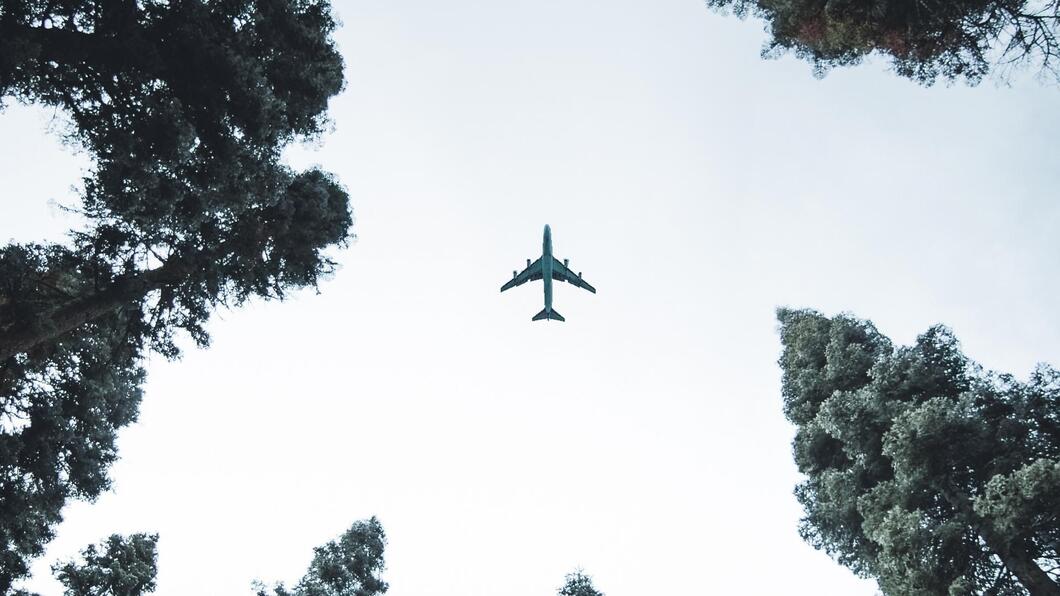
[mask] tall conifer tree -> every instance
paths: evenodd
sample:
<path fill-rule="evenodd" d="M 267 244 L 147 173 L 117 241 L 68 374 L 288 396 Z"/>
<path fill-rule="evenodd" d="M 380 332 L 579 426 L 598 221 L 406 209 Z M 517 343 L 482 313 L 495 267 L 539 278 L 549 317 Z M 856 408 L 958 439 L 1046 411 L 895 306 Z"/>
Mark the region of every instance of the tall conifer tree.
<path fill-rule="evenodd" d="M 66 596 L 140 596 L 154 591 L 156 586 L 157 564 L 157 535 L 136 534 L 126 537 L 116 534 L 111 536 L 101 546 L 90 545 L 83 550 L 79 561 L 69 561 L 53 566 L 53 572 L 64 586 Z"/>
<path fill-rule="evenodd" d="M 764 18 L 772 37 L 762 54 L 774 56 L 789 51 L 813 64 L 817 73 L 822 74 L 832 67 L 856 64 L 874 52 L 888 57 L 897 73 L 925 84 L 931 84 L 940 77 L 947 80 L 964 79 L 974 84 L 992 69 L 1023 62 L 1033 62 L 1052 78 L 1060 77 L 1060 45 L 1056 36 L 1060 30 L 1060 0 L 954 0 L 934 1 L 912 0 L 707 0 L 708 6 L 721 10 L 731 9 L 741 16 L 752 14 Z"/>
<path fill-rule="evenodd" d="M 200 346 L 209 342 L 204 323 L 217 305 L 237 305 L 252 297 L 283 298 L 290 289 L 312 286 L 334 267 L 326 251 L 348 240 L 352 221 L 347 193 L 330 174 L 317 170 L 297 172 L 282 164 L 281 153 L 290 142 L 314 137 L 325 130 L 327 101 L 343 88 L 342 61 L 330 37 L 336 26 L 326 0 L 107 0 L 0 0 L 0 97 L 55 107 L 70 119 L 66 138 L 93 158 L 79 209 L 88 225 L 73 232 L 70 242 L 0 246 L 0 512 L 0 592 L 7 592 L 49 540 L 67 498 L 93 499 L 109 486 L 107 471 L 115 456 L 115 433 L 137 417 L 143 371 L 139 363 L 146 349 L 176 357 L 175 335 L 186 331 Z"/>
<path fill-rule="evenodd" d="M 592 578 L 580 569 L 566 575 L 564 585 L 559 588 L 556 596 L 604 596 L 604 594 L 596 589 L 592 582 Z"/>
<path fill-rule="evenodd" d="M 374 517 L 356 522 L 339 538 L 314 549 L 314 555 L 304 576 L 293 588 L 287 588 L 281 582 L 271 589 L 259 585 L 258 596 L 269 596 L 270 591 L 275 596 L 380 596 L 386 593 L 389 587 L 381 578 L 381 573 L 385 569 L 384 554 L 386 543 L 385 533 L 378 519 Z"/>
<path fill-rule="evenodd" d="M 1041 364 L 1024 383 L 1008 375 L 988 373 L 964 356 L 951 332 L 942 326 L 930 328 L 910 347 L 896 347 L 869 322 L 842 315 L 830 319 L 812 310 L 780 310 L 784 412 L 798 430 L 793 445 L 796 464 L 806 478 L 795 491 L 806 512 L 800 528 L 803 538 L 861 576 L 876 578 L 884 593 L 895 596 L 987 594 L 1060 596 L 1060 386 L 1060 372 Z"/>

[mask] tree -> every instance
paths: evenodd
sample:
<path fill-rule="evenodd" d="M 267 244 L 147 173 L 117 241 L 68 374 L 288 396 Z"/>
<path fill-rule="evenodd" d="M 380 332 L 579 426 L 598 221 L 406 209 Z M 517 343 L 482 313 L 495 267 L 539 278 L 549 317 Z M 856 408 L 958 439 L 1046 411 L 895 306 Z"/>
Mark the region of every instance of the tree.
<path fill-rule="evenodd" d="M 799 530 L 805 540 L 863 577 L 875 577 L 885 595 L 976 594 L 1060 595 L 1060 416 L 1060 372 L 1041 364 L 1026 382 L 984 371 L 964 356 L 950 330 L 937 325 L 919 337 L 913 346 L 897 348 L 870 323 L 844 315 L 829 319 L 814 311 L 780 309 L 782 389 L 785 415 L 798 429 L 792 446 L 798 469 L 806 476 L 794 493 L 806 511 Z"/>
<path fill-rule="evenodd" d="M 94 166 L 84 179 L 80 211 L 88 223 L 66 243 L 0 246 L 0 512 L 0 592 L 6 592 L 51 537 L 67 498 L 93 499 L 108 487 L 107 469 L 116 456 L 114 441 L 118 430 L 136 419 L 144 373 L 139 363 L 146 349 L 177 357 L 176 335 L 185 331 L 201 347 L 209 341 L 204 325 L 214 307 L 239 304 L 252 297 L 283 298 L 292 288 L 312 287 L 335 266 L 325 251 L 346 242 L 352 222 L 347 193 L 330 174 L 316 169 L 297 173 L 282 163 L 281 152 L 290 142 L 319 135 L 326 126 L 327 100 L 342 88 L 342 61 L 330 37 L 335 27 L 326 0 L 242 0 L 169 2 L 161 0 L 69 1 L 0 0 L 0 96 L 57 107 L 71 119 L 67 139 L 92 155 Z"/>
<path fill-rule="evenodd" d="M 565 575 L 565 584 L 557 591 L 558 596 L 604 596 L 604 594 L 595 589 L 591 581 L 591 577 L 585 574 L 580 569 Z"/>
<path fill-rule="evenodd" d="M 385 569 L 384 554 L 386 539 L 382 526 L 374 516 L 368 520 L 355 522 L 339 539 L 314 549 L 314 555 L 306 573 L 294 588 L 288 590 L 281 582 L 272 589 L 275 596 L 377 596 L 385 593 L 390 586 L 378 576 Z M 268 590 L 259 584 L 257 596 L 268 596 Z"/>
<path fill-rule="evenodd" d="M 106 471 L 116 457 L 115 442 L 118 429 L 136 420 L 144 375 L 139 363 L 142 344 L 136 333 L 142 314 L 134 303 L 81 327 L 78 332 L 46 348 L 9 360 L 0 367 L 0 508 L 4 513 L 0 518 L 0 592 L 8 593 L 14 580 L 27 574 L 29 560 L 41 554 L 68 497 L 91 499 L 110 486 Z M 78 292 L 91 276 L 79 277 L 74 267 L 80 261 L 66 249 L 32 250 L 17 246 L 0 249 L 0 295 L 31 295 L 45 301 L 65 292 Z M 37 306 L 26 299 L 7 304 L 9 314 L 31 311 Z"/>
<path fill-rule="evenodd" d="M 315 136 L 323 130 L 327 100 L 342 88 L 342 62 L 329 37 L 335 25 L 326 2 L 307 0 L 235 0 L 223 2 L 38 2 L 3 0 L 0 31 L 0 95 L 58 107 L 71 116 L 70 140 L 83 146 L 94 158 L 94 169 L 84 182 L 83 212 L 92 225 L 74 236 L 78 256 L 87 261 L 105 260 L 113 270 L 93 283 L 97 291 L 75 297 L 15 322 L 0 320 L 0 361 L 54 340 L 85 322 L 113 310 L 118 303 L 161 291 L 152 315 L 154 346 L 172 354 L 169 327 L 186 329 L 202 344 L 207 340 L 201 325 L 212 303 L 255 295 L 282 296 L 284 288 L 310 285 L 331 266 L 319 250 L 346 240 L 351 221 L 346 192 L 327 174 L 317 171 L 295 173 L 281 163 L 281 151 L 293 139 Z"/>
<path fill-rule="evenodd" d="M 105 223 L 91 233 L 77 234 L 76 250 L 67 254 L 71 269 L 60 271 L 49 269 L 4 295 L 6 313 L 0 309 L 0 361 L 8 361 L 16 355 L 52 345 L 78 328 L 131 303 L 140 304 L 145 314 L 138 331 L 144 342 L 168 357 L 179 354 L 172 340 L 175 332 L 184 329 L 203 347 L 209 342 L 203 326 L 212 308 L 221 303 L 238 305 L 250 297 L 282 298 L 288 289 L 315 285 L 319 278 L 332 270 L 333 264 L 321 251 L 328 246 L 345 242 L 351 222 L 347 195 L 330 176 L 316 169 L 297 175 L 289 175 L 283 187 L 267 196 L 252 197 L 266 204 L 249 206 L 239 217 L 210 232 L 210 241 L 197 239 L 167 246 L 156 267 L 141 267 L 140 251 L 158 255 L 159 246 L 137 244 L 131 232 Z M 47 277 L 77 277 L 81 292 L 55 295 Z M 15 253 L 62 252 L 56 247 L 9 247 Z M 145 300 L 153 293 L 158 293 L 152 302 Z"/>
<path fill-rule="evenodd" d="M 104 546 L 90 545 L 81 552 L 82 562 L 69 561 L 63 564 L 53 566 L 53 572 L 63 585 L 67 596 L 137 596 L 154 591 L 157 571 L 157 535 L 134 534 L 126 538 L 116 534 L 109 537 Z"/>
<path fill-rule="evenodd" d="M 992 69 L 1037 60 L 1043 72 L 1059 77 L 1060 44 L 1056 41 L 1060 21 L 1060 0 L 960 0 L 938 1 L 902 0 L 898 1 L 872 0 L 829 2 L 821 0 L 707 0 L 708 6 L 720 10 L 732 9 L 739 16 L 751 14 L 764 18 L 772 37 L 762 54 L 775 56 L 790 51 L 812 63 L 818 76 L 833 67 L 857 64 L 874 52 L 889 56 L 896 73 L 930 86 L 939 77 L 950 80 L 962 78 L 974 85 Z"/>

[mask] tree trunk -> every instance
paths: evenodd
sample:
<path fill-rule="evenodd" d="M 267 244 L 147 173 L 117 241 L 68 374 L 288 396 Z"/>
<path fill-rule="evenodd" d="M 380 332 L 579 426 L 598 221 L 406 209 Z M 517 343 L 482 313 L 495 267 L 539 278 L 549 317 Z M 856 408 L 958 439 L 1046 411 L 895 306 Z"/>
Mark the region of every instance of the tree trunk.
<path fill-rule="evenodd" d="M 1032 596 L 1060 596 L 1060 586 L 1055 582 L 1041 569 L 1024 549 L 1009 547 L 1003 551 L 991 545 L 991 541 L 984 536 L 987 543 L 999 556 L 1005 565 L 1019 580 L 1028 590 Z"/>
<path fill-rule="evenodd" d="M 160 267 L 118 279 L 109 288 L 82 298 L 78 298 L 48 314 L 48 325 L 39 325 L 29 321 L 17 323 L 14 328 L 0 336 L 0 363 L 19 353 L 28 351 L 42 344 L 50 342 L 82 325 L 109 314 L 131 301 L 140 299 L 150 292 L 178 281 L 187 276 L 193 268 L 187 262 L 168 262 Z"/>
<path fill-rule="evenodd" d="M 1060 596 L 1060 585 L 1053 581 L 1048 574 L 1038 566 L 1034 559 L 1022 546 L 998 536 L 991 526 L 989 520 L 984 520 L 977 515 L 968 496 L 959 491 L 943 490 L 942 494 L 951 505 L 968 517 L 988 547 L 997 554 L 1005 566 L 1033 596 Z"/>

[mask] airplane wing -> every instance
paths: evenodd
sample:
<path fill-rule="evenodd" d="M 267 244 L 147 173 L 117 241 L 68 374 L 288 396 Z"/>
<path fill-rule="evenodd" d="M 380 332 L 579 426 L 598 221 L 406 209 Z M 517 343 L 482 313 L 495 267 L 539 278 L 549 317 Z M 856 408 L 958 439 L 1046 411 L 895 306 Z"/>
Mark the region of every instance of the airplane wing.
<path fill-rule="evenodd" d="M 500 291 L 502 292 L 530 281 L 540 280 L 543 276 L 541 262 L 539 258 L 501 287 Z"/>
<path fill-rule="evenodd" d="M 596 289 L 588 283 L 583 280 L 580 274 L 576 274 L 571 271 L 559 260 L 553 257 L 552 272 L 552 276 L 554 280 L 567 282 L 596 294 Z"/>

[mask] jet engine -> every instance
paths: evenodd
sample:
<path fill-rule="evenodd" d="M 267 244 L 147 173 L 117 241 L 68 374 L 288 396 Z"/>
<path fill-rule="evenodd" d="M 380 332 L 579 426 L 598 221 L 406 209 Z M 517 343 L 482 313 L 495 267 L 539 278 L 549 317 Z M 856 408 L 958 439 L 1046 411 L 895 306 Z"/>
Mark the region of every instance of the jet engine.
<path fill-rule="evenodd" d="M 564 259 L 564 266 L 567 267 L 569 266 L 569 259 Z"/>
<path fill-rule="evenodd" d="M 578 277 L 581 278 L 582 276 L 582 272 L 578 272 Z"/>
<path fill-rule="evenodd" d="M 517 277 L 518 274 L 517 271 L 513 270 L 513 279 Z"/>
<path fill-rule="evenodd" d="M 529 268 L 531 263 L 531 259 L 527 258 L 529 259 L 526 259 L 526 267 Z"/>

